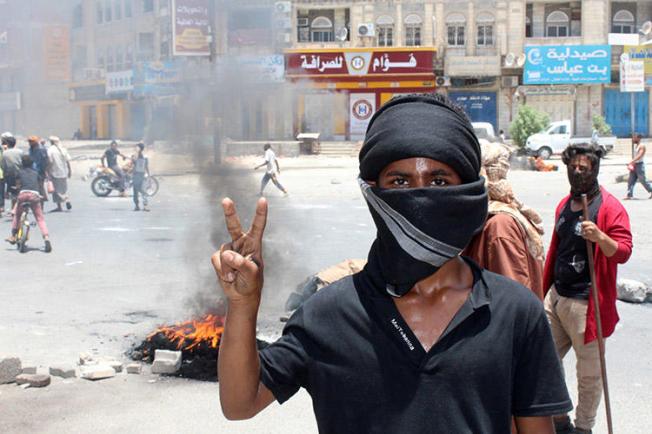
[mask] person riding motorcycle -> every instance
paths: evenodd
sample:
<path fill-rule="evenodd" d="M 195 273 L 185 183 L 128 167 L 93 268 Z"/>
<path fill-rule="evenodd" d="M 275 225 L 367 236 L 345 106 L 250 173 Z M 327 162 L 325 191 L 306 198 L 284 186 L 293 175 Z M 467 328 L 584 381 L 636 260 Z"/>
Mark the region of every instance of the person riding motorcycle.
<path fill-rule="evenodd" d="M 118 165 L 117 160 L 118 156 L 122 157 L 123 161 L 127 159 L 118 149 L 118 145 L 117 141 L 113 140 L 110 145 L 110 148 L 106 150 L 101 159 L 101 163 L 103 167 L 109 167 L 117 176 L 119 180 L 119 185 L 120 195 L 124 197 L 126 195 L 125 188 L 125 174 L 122 168 Z M 106 165 L 104 164 L 106 159 Z"/>

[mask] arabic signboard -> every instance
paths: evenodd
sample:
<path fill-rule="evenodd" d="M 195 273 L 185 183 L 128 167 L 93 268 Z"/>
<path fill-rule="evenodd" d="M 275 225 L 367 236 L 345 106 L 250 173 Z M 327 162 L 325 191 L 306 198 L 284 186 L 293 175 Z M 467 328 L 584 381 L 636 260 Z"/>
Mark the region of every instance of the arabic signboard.
<path fill-rule="evenodd" d="M 209 0 L 173 0 L 172 26 L 173 30 L 173 55 L 178 56 L 210 56 L 210 47 L 209 36 L 210 30 L 209 7 Z"/>
<path fill-rule="evenodd" d="M 620 92 L 643 92 L 645 89 L 645 67 L 643 61 L 635 61 L 631 60 L 620 63 Z"/>
<path fill-rule="evenodd" d="M 48 25 L 43 28 L 44 73 L 46 80 L 55 81 L 65 81 L 70 80 L 70 67 L 71 63 L 70 56 L 70 41 L 68 27 L 60 25 Z"/>
<path fill-rule="evenodd" d="M 611 82 L 611 47 L 607 45 L 568 45 L 564 46 L 530 46 L 525 48 L 526 60 L 524 71 L 524 84 L 594 84 Z"/>
<path fill-rule="evenodd" d="M 264 55 L 260 56 L 248 55 L 235 57 L 223 56 L 216 60 L 217 77 L 224 79 L 230 74 L 236 74 L 240 77 L 245 77 L 248 81 L 259 84 L 282 83 L 285 79 L 285 61 L 283 55 Z"/>
<path fill-rule="evenodd" d="M 434 50 L 373 50 L 368 51 L 356 50 L 322 50 L 311 52 L 293 52 L 287 53 L 287 74 L 291 76 L 350 76 L 416 74 L 433 74 L 433 68 Z"/>
<path fill-rule="evenodd" d="M 164 62 L 144 62 L 134 69 L 133 80 L 134 89 L 132 94 L 137 97 L 150 96 L 168 96 L 178 94 L 178 87 L 181 76 L 180 71 L 175 62 L 170 61 Z"/>
<path fill-rule="evenodd" d="M 375 112 L 376 104 L 375 105 L 376 97 L 375 93 L 350 93 L 349 132 L 352 139 L 363 137 L 365 135 L 367 127 L 371 118 Z"/>
<path fill-rule="evenodd" d="M 625 46 L 623 53 L 628 55 L 629 60 L 636 60 L 644 62 L 645 72 L 646 75 L 652 75 L 652 45 L 646 45 L 644 46 Z"/>
<path fill-rule="evenodd" d="M 445 75 L 451 77 L 476 77 L 481 76 L 485 77 L 500 76 L 501 72 L 500 56 L 447 56 L 445 66 Z"/>
<path fill-rule="evenodd" d="M 107 95 L 111 94 L 120 93 L 125 93 L 130 91 L 134 89 L 133 80 L 133 70 L 126 70 L 128 71 L 110 72 L 106 72 L 106 82 L 105 86 Z"/>

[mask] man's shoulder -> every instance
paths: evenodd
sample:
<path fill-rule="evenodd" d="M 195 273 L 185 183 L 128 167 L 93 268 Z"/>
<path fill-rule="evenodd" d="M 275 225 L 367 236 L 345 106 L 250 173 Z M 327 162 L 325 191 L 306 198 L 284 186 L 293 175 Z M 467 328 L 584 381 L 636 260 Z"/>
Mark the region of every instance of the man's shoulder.
<path fill-rule="evenodd" d="M 523 285 L 511 279 L 485 269 L 482 269 L 482 278 L 486 284 L 490 293 L 492 305 L 509 305 L 514 306 L 518 309 L 541 309 L 541 302 L 531 290 Z"/>
<path fill-rule="evenodd" d="M 360 302 L 352 276 L 347 276 L 321 289 L 307 300 L 303 305 L 305 310 L 311 313 L 322 315 L 330 315 L 349 307 L 360 305 Z"/>

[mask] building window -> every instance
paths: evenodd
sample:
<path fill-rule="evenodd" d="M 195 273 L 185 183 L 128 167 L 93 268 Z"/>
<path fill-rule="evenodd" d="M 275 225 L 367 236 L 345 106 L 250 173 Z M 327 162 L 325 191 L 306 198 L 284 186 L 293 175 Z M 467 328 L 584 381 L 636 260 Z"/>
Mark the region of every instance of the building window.
<path fill-rule="evenodd" d="M 124 0 L 124 14 L 125 18 L 131 18 L 132 16 L 132 0 Z"/>
<path fill-rule="evenodd" d="M 130 69 L 133 67 L 134 51 L 133 46 L 134 45 L 130 44 L 126 46 L 125 55 L 125 69 Z"/>
<path fill-rule="evenodd" d="M 115 49 L 115 67 L 116 71 L 121 71 L 125 69 L 124 60 L 124 52 L 122 47 L 118 45 Z"/>
<path fill-rule="evenodd" d="M 154 60 L 154 33 L 149 32 L 147 33 L 139 33 L 138 42 L 138 53 L 137 60 L 142 61 L 149 61 Z"/>
<path fill-rule="evenodd" d="M 73 10 L 73 14 L 72 27 L 75 28 L 79 28 L 83 27 L 83 13 L 82 4 L 77 4 L 74 8 Z"/>
<path fill-rule="evenodd" d="M 96 16 L 97 24 L 102 24 L 103 22 L 104 9 L 103 8 L 102 0 L 98 0 L 96 4 Z"/>
<path fill-rule="evenodd" d="M 420 16 L 413 14 L 407 16 L 404 21 L 405 27 L 405 46 L 421 46 L 421 32 L 422 20 Z"/>
<path fill-rule="evenodd" d="M 461 14 L 452 14 L 447 17 L 447 40 L 448 46 L 454 47 L 461 46 L 465 46 L 465 26 L 466 22 L 465 17 Z"/>
<path fill-rule="evenodd" d="M 97 67 L 101 69 L 102 69 L 105 67 L 105 63 L 103 51 L 100 49 L 98 50 L 97 59 Z"/>
<path fill-rule="evenodd" d="M 105 9 L 104 18 L 105 22 L 109 22 L 112 21 L 112 0 L 105 0 Z"/>
<path fill-rule="evenodd" d="M 384 47 L 394 46 L 393 35 L 394 25 L 394 21 L 391 17 L 387 16 L 380 16 L 376 21 L 377 46 Z"/>
<path fill-rule="evenodd" d="M 567 14 L 561 11 L 555 11 L 548 15 L 546 22 L 546 37 L 565 37 L 569 36 L 569 18 Z"/>
<path fill-rule="evenodd" d="M 108 72 L 110 72 L 114 71 L 114 65 L 115 67 L 114 60 L 113 51 L 112 47 L 107 47 L 106 52 L 106 68 Z"/>
<path fill-rule="evenodd" d="M 333 24 L 331 20 L 326 17 L 321 16 L 314 19 L 311 24 L 310 28 L 311 34 L 311 42 L 330 42 L 334 41 Z"/>
<path fill-rule="evenodd" d="M 487 13 L 482 13 L 477 16 L 476 20 L 477 26 L 477 46 L 482 47 L 494 46 L 494 18 L 491 14 Z"/>
<path fill-rule="evenodd" d="M 120 20 L 122 17 L 122 0 L 114 0 L 114 19 L 116 20 Z"/>
<path fill-rule="evenodd" d="M 620 33 L 627 34 L 636 33 L 635 28 L 635 20 L 634 16 L 630 11 L 624 10 L 619 10 L 614 16 L 612 22 L 612 33 Z"/>
<path fill-rule="evenodd" d="M 154 8 L 154 1 L 152 0 L 143 0 L 143 12 L 147 13 L 149 12 L 153 12 Z"/>

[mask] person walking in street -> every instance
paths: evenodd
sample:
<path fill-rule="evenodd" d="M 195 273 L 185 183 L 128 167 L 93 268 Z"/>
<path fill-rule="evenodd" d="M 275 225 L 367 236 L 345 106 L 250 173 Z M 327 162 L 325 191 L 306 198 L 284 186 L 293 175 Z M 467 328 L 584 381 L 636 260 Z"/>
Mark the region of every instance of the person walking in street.
<path fill-rule="evenodd" d="M 487 195 L 484 181 L 479 175 L 481 163 L 480 145 L 466 114 L 441 94 L 398 96 L 379 109 L 371 118 L 359 156 L 359 185 L 376 226 L 376 238 L 370 248 L 367 263 L 362 271 L 331 284 L 307 300 L 289 319 L 279 340 L 258 352 L 256 345 L 256 324 L 264 278 L 263 242 L 268 208 L 266 199 L 259 198 L 251 229 L 244 233 L 233 200 L 223 199 L 226 227 L 232 239 L 210 258 L 228 302 L 218 361 L 219 393 L 223 414 L 231 420 L 252 418 L 275 400 L 282 404 L 303 387 L 311 395 L 319 433 L 372 433 L 395 434 L 458 433 L 508 434 L 513 416 L 519 434 L 553 434 L 552 415 L 572 409 L 542 304 L 527 287 L 488 271 L 460 255 L 475 233 L 481 230 L 487 216 Z"/>
<path fill-rule="evenodd" d="M 531 290 L 539 299 L 543 300 L 543 275 L 544 251 L 542 237 L 543 233 L 542 220 L 537 212 L 519 202 L 516 198 L 507 177 L 510 166 L 509 161 L 510 154 L 504 145 L 497 143 L 487 143 L 482 145 L 482 173 L 486 178 L 489 197 L 489 215 L 482 231 L 476 235 L 465 251 L 465 255 L 475 260 L 482 268 L 515 280 Z"/>
<path fill-rule="evenodd" d="M 601 365 L 597 339 L 597 328 L 591 291 L 591 277 L 587 255 L 594 255 L 596 288 L 599 294 L 602 330 L 605 339 L 612 334 L 619 319 L 616 307 L 617 265 L 626 263 L 632 252 L 632 237 L 628 215 L 621 203 L 598 183 L 599 165 L 603 152 L 600 147 L 592 144 L 572 144 L 562 153 L 562 160 L 566 166 L 570 185 L 570 195 L 561 200 L 556 209 L 554 230 L 544 269 L 545 310 L 549 320 L 558 355 L 562 360 L 570 349 L 574 350 L 577 361 L 578 402 L 576 407 L 574 428 L 567 413 L 555 417 L 557 433 L 591 434 L 602 393 Z M 590 220 L 583 221 L 582 194 L 587 194 Z M 587 251 L 586 239 L 594 244 L 594 251 Z"/>
<path fill-rule="evenodd" d="M 35 136 L 28 136 L 29 154 L 33 162 L 34 168 L 38 173 L 41 186 L 39 191 L 43 202 L 48 202 L 48 197 L 45 185 L 47 178 L 47 170 L 49 163 L 47 150 L 41 145 L 39 137 Z"/>
<path fill-rule="evenodd" d="M 650 195 L 648 199 L 652 199 L 652 185 L 646 180 L 645 165 L 646 145 L 641 142 L 641 135 L 635 132 L 632 137 L 632 141 L 635 146 L 635 156 L 628 164 L 629 174 L 627 195 L 623 200 L 629 200 L 633 199 L 633 193 L 636 182 L 640 182 Z"/>
<path fill-rule="evenodd" d="M 286 197 L 288 194 L 287 190 L 282 186 L 278 180 L 278 177 L 280 173 L 280 167 L 274 151 L 272 149 L 270 144 L 264 144 L 264 162 L 253 169 L 256 170 L 261 167 L 266 166 L 266 172 L 261 181 L 260 196 L 263 196 L 263 192 L 270 180 L 272 181 L 277 188 L 283 192 Z"/>
<path fill-rule="evenodd" d="M 142 142 L 137 144 L 137 154 L 132 158 L 133 162 L 133 199 L 135 206 L 134 211 L 140 211 L 139 202 L 139 196 L 142 196 L 143 204 L 143 211 L 149 212 L 148 203 L 148 196 L 143 188 L 145 179 L 150 176 L 148 160 L 144 155 L 144 145 Z"/>
<path fill-rule="evenodd" d="M 113 140 L 110 145 L 109 149 L 107 149 L 101 158 L 101 163 L 103 167 L 108 167 L 118 176 L 120 188 L 119 188 L 121 197 L 126 197 L 125 186 L 125 174 L 123 170 L 119 165 L 117 159 L 119 155 L 124 161 L 126 158 L 119 150 L 117 141 Z"/>
<path fill-rule="evenodd" d="M 42 207 L 42 201 L 39 188 L 42 184 L 40 176 L 34 168 L 34 163 L 29 155 L 23 155 L 21 158 L 22 166 L 17 178 L 17 185 L 18 193 L 16 209 L 11 228 L 11 236 L 5 240 L 11 244 L 15 244 L 21 217 L 24 211 L 22 204 L 29 203 L 44 240 L 46 253 L 51 252 L 52 248 L 46 223 Z"/>
<path fill-rule="evenodd" d="M 6 194 L 11 198 L 11 208 L 13 211 L 16 201 L 17 195 L 16 182 L 19 172 L 22 168 L 22 163 L 21 158 L 23 154 L 22 150 L 16 147 L 16 141 L 15 137 L 8 133 L 4 133 L 2 139 L 2 145 L 7 147 L 3 153 L 1 162 L 4 176 Z"/>
<path fill-rule="evenodd" d="M 51 144 L 47 151 L 49 163 L 48 172 L 54 188 L 53 199 L 57 206 L 52 212 L 60 212 L 63 210 L 62 205 L 64 202 L 67 210 L 71 210 L 72 206 L 67 192 L 68 188 L 67 181 L 72 177 L 72 171 L 70 163 L 70 156 L 67 150 L 62 146 L 59 137 L 52 136 L 48 138 Z"/>

